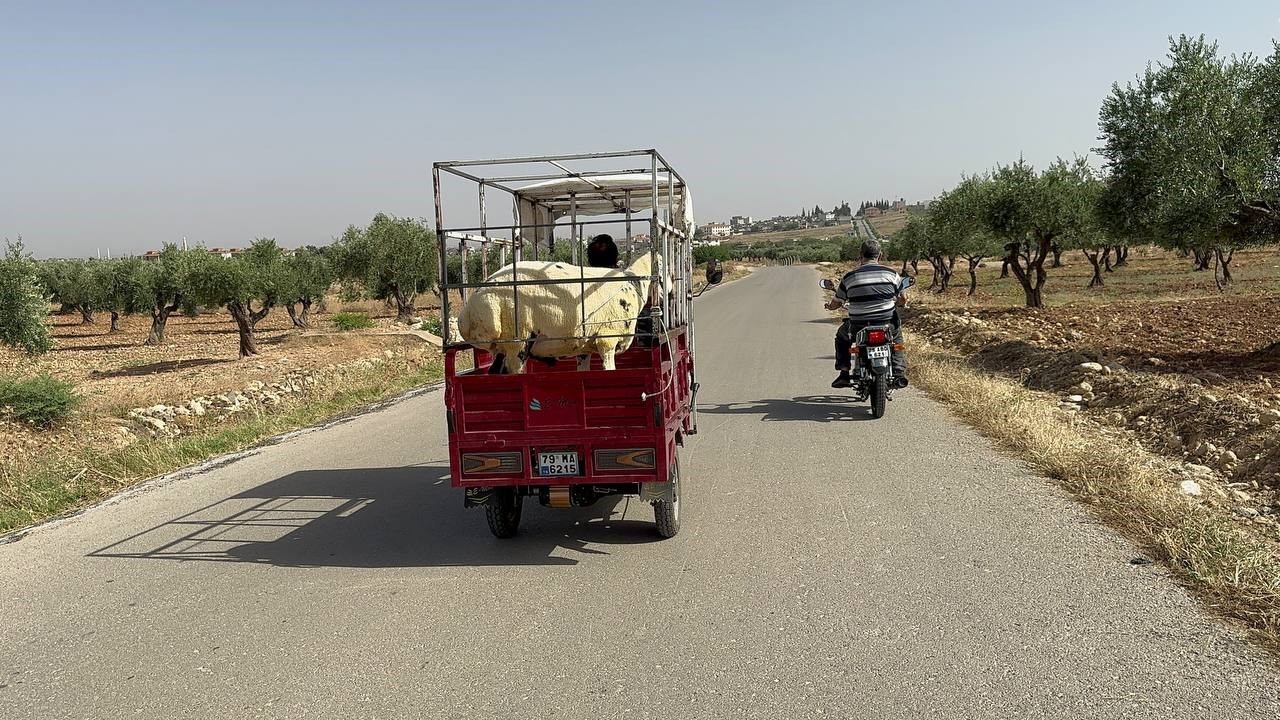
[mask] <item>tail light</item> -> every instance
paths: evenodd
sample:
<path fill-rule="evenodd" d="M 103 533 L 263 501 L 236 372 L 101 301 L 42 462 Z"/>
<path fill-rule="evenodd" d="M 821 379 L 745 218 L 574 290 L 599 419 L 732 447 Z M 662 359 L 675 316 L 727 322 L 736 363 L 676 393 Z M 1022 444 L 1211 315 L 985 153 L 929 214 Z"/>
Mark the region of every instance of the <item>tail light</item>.
<path fill-rule="evenodd" d="M 887 341 L 887 333 L 882 330 L 870 330 L 867 334 L 867 343 L 870 345 L 884 345 Z"/>

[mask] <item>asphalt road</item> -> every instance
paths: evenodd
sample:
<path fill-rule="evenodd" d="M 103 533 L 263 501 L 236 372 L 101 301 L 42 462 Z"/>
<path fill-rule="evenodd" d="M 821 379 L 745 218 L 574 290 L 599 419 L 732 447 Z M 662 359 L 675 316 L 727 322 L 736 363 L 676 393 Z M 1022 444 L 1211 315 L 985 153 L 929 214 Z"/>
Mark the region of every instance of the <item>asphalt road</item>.
<path fill-rule="evenodd" d="M 528 505 L 521 536 L 500 542 L 448 484 L 440 394 L 432 391 L 321 430 L 307 432 L 204 472 L 163 482 L 0 547 L 0 718 L 1272 718 L 1280 714 L 1280 679 L 1270 661 L 1187 597 L 1158 567 L 1130 565 L 1137 551 L 1044 481 L 1001 454 L 914 389 L 899 393 L 881 422 L 831 391 L 831 332 L 811 268 L 777 268 L 710 292 L 698 304 L 703 431 L 685 447 L 684 527 L 677 539 L 660 541 L 651 533 L 651 509 L 636 502 L 559 512 Z"/>

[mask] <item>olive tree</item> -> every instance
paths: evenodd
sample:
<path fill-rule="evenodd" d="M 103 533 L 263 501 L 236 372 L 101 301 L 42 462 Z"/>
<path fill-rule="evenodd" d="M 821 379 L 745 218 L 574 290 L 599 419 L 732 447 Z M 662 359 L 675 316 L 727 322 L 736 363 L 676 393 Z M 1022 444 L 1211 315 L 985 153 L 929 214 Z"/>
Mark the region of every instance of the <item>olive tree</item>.
<path fill-rule="evenodd" d="M 989 197 L 990 181 L 982 176 L 965 177 L 955 188 L 943 193 L 930 207 L 930 226 L 932 230 L 932 241 L 939 251 L 952 258 L 957 257 L 964 258 L 968 265 L 969 283 L 967 295 L 975 294 L 977 287 L 977 269 L 985 258 L 1000 253 L 1001 246 L 992 232 L 983 222 Z"/>
<path fill-rule="evenodd" d="M 1166 61 L 1152 66 L 1127 85 L 1114 85 L 1100 112 L 1101 152 L 1115 181 L 1105 204 L 1107 224 L 1148 236 L 1162 246 L 1195 254 L 1197 269 L 1205 269 L 1215 260 L 1219 286 L 1231 281 L 1230 267 L 1235 248 L 1276 240 L 1275 234 L 1266 232 L 1267 218 L 1274 215 L 1274 181 L 1277 130 L 1268 121 L 1274 101 L 1273 59 L 1261 64 L 1251 55 L 1222 57 L 1215 42 L 1184 36 L 1172 40 Z"/>
<path fill-rule="evenodd" d="M 94 283 L 103 289 L 99 303 L 99 308 L 110 312 L 110 332 L 120 332 L 119 318 L 121 314 L 132 314 L 140 312 L 149 306 L 147 263 L 137 257 L 95 262 L 92 268 L 97 277 Z"/>
<path fill-rule="evenodd" d="M 332 264 L 324 254 L 313 249 L 300 248 L 291 256 L 284 259 L 283 264 L 285 275 L 286 287 L 282 288 L 282 302 L 294 326 L 298 328 L 310 328 L 310 314 L 312 305 L 320 301 L 335 279 L 335 272 Z"/>
<path fill-rule="evenodd" d="M 289 282 L 283 260 L 283 253 L 274 239 L 260 238 L 240 257 L 225 259 L 206 254 L 187 270 L 184 291 L 190 293 L 190 300 L 204 306 L 224 306 L 236 324 L 239 335 L 239 356 L 243 358 L 258 354 L 255 333 L 256 326 L 280 300 L 282 291 L 288 289 Z"/>
<path fill-rule="evenodd" d="M 193 268 L 208 257 L 208 253 L 201 249 L 181 250 L 171 243 L 164 245 L 156 260 L 145 261 L 139 277 L 146 300 L 144 306 L 151 315 L 152 325 L 144 345 L 158 345 L 164 342 L 168 318 L 175 312 L 185 305 L 194 306 L 187 284 Z"/>
<path fill-rule="evenodd" d="M 103 261 L 85 260 L 60 260 L 41 263 L 40 277 L 48 295 L 63 306 L 80 312 L 82 325 L 95 323 L 95 311 L 102 308 L 107 290 L 105 273 L 101 272 Z"/>
<path fill-rule="evenodd" d="M 1082 157 L 1070 162 L 1060 159 L 1041 173 L 1023 160 L 998 168 L 992 173 L 988 199 L 983 208 L 983 224 L 1003 246 L 1009 267 L 1023 288 L 1026 307 L 1043 308 L 1043 288 L 1048 276 L 1045 265 L 1055 245 L 1061 248 L 1089 222 L 1093 207 L 1088 203 L 1087 188 L 1096 175 Z"/>
<path fill-rule="evenodd" d="M 411 318 L 417 293 L 436 291 L 439 280 L 439 258 L 434 233 L 418 220 L 378 213 L 366 228 L 349 227 L 338 243 L 341 250 L 343 277 L 361 280 L 376 298 L 394 301 L 398 319 L 406 322 Z"/>
<path fill-rule="evenodd" d="M 53 346 L 45 320 L 49 309 L 48 300 L 41 286 L 35 264 L 25 250 L 20 236 L 15 242 L 6 241 L 5 253 L 0 260 L 0 343 L 34 354 L 46 352 Z"/>

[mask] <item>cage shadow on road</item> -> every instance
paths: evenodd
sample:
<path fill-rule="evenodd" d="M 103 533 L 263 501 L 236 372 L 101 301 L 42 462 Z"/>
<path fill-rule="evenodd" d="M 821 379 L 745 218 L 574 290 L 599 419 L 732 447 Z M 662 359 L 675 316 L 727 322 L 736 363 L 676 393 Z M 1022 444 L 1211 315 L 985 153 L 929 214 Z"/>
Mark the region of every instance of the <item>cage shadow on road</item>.
<path fill-rule="evenodd" d="M 816 422 L 842 422 L 872 420 L 869 404 L 857 402 L 852 395 L 830 395 L 826 396 L 800 396 L 789 399 L 768 399 L 716 405 L 698 405 L 699 414 L 722 415 L 759 415 L 762 422 L 785 421 Z"/>
<path fill-rule="evenodd" d="M 488 531 L 482 509 L 463 509 L 461 492 L 449 486 L 447 464 L 393 468 L 298 471 L 267 482 L 252 489 L 178 517 L 89 553 L 89 557 L 249 563 L 288 567 L 408 567 L 532 565 L 575 565 L 585 556 L 610 554 L 599 545 L 658 542 L 652 522 L 624 519 L 627 502 L 639 502 L 634 498 L 604 498 L 591 507 L 551 510 L 526 497 L 520 534 L 509 540 L 495 539 Z"/>

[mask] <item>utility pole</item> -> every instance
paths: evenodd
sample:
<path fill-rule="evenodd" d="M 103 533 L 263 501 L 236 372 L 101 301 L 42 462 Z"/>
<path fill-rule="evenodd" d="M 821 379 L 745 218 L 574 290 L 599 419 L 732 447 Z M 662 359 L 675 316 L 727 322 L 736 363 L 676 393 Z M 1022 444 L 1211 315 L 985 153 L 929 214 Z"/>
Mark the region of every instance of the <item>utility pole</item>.
<path fill-rule="evenodd" d="M 183 235 L 183 244 L 182 246 L 184 251 L 188 250 L 187 249 L 187 237 Z"/>

